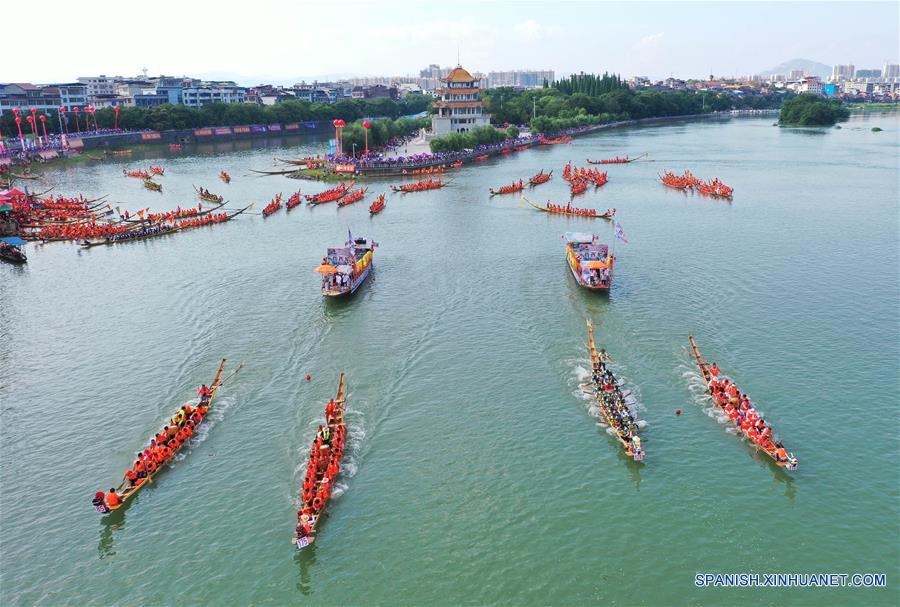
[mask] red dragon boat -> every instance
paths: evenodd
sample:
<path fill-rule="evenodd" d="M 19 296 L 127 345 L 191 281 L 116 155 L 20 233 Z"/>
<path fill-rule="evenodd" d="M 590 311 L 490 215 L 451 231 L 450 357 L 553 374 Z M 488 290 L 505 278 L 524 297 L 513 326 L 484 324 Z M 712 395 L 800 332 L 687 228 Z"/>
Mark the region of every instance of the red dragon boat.
<path fill-rule="evenodd" d="M 609 159 L 605 159 L 595 160 L 587 159 L 588 164 L 599 164 L 603 165 L 610 164 L 625 164 L 633 162 L 647 156 L 649 154 L 645 153 L 641 155 L 636 157 L 623 156 L 623 157 L 617 156 L 613 158 Z"/>
<path fill-rule="evenodd" d="M 496 190 L 489 188 L 489 190 L 491 197 L 502 194 L 507 194 L 520 192 L 524 190 L 525 184 L 521 179 L 517 182 L 515 182 L 507 186 L 503 186 Z"/>
<path fill-rule="evenodd" d="M 522 199 L 537 210 L 552 214 L 571 216 L 585 217 L 595 219 L 612 219 L 616 212 L 615 208 L 609 209 L 604 213 L 599 213 L 594 209 L 578 208 L 574 207 L 569 203 L 564 206 L 551 204 L 549 201 L 543 206 L 538 205 L 523 196 Z"/>
<path fill-rule="evenodd" d="M 264 217 L 268 217 L 276 212 L 281 208 L 282 204 L 282 194 L 280 193 L 269 203 L 264 207 L 262 212 Z"/>
<path fill-rule="evenodd" d="M 425 180 L 410 184 L 406 184 L 399 186 L 391 186 L 391 189 L 395 192 L 406 193 L 424 191 L 438 189 L 445 186 L 447 183 L 439 179 L 436 180 L 432 179 Z"/>
<path fill-rule="evenodd" d="M 380 194 L 375 200 L 369 207 L 370 215 L 374 215 L 380 213 L 385 207 L 385 198 L 384 194 Z"/>
<path fill-rule="evenodd" d="M 301 192 L 299 190 L 291 195 L 286 202 L 286 208 L 288 211 L 292 209 L 301 204 L 302 200 Z"/>
<path fill-rule="evenodd" d="M 364 187 L 353 191 L 348 192 L 344 197 L 337 202 L 337 205 L 340 207 L 346 206 L 362 199 L 365 195 L 368 189 Z"/>
<path fill-rule="evenodd" d="M 529 180 L 529 184 L 531 187 L 542 184 L 547 182 L 551 179 L 553 171 L 552 170 L 548 173 L 544 173 L 542 168 L 541 171 L 533 176 Z"/>
<path fill-rule="evenodd" d="M 337 201 L 345 196 L 353 186 L 355 182 L 343 183 L 336 187 L 314 195 L 307 195 L 306 198 L 309 204 L 315 205 Z"/>
<path fill-rule="evenodd" d="M 568 143 L 572 142 L 572 137 L 568 136 L 562 136 L 550 139 L 549 139 L 542 135 L 539 140 L 540 145 L 552 145 Z"/>
<path fill-rule="evenodd" d="M 292 543 L 300 550 L 312 544 L 316 538 L 318 525 L 332 496 L 333 488 L 341 469 L 341 460 L 347 445 L 348 433 L 344 415 L 345 407 L 345 380 L 342 372 L 336 396 L 328 402 L 325 408 L 325 424 L 320 426 L 311 447 L 301 491 L 301 503 L 297 515 L 297 523 Z"/>

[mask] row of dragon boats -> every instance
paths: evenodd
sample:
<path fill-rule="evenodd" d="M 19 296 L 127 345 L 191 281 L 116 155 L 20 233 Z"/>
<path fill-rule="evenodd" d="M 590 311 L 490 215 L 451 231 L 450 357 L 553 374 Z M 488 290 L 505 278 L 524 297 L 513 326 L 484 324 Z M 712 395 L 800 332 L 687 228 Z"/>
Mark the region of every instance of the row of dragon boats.
<path fill-rule="evenodd" d="M 226 377 L 222 378 L 227 360 L 222 359 L 210 385 L 200 385 L 196 398 L 180 406 L 157 433 L 153 434 L 139 450 L 117 485 L 106 491 L 97 491 L 92 498 L 92 507 L 103 516 L 109 517 L 122 510 L 170 464 L 206 423 L 218 392 L 244 365 L 239 366 Z M 302 480 L 298 489 L 298 506 L 291 542 L 299 551 L 314 543 L 342 470 L 350 439 L 345 413 L 347 396 L 345 375 L 341 372 L 336 394 L 324 406 L 324 423 L 319 424 L 309 450 Z M 645 463 L 646 450 L 640 435 L 645 424 L 639 417 L 635 399 L 616 376 L 610 354 L 596 346 L 593 323 L 588 319 L 588 351 L 590 359 L 590 381 L 581 387 L 591 398 L 601 426 L 612 436 L 628 458 L 636 462 Z M 797 469 L 798 459 L 787 450 L 746 394 L 714 364 L 703 360 L 694 338 L 689 336 L 690 346 L 711 401 L 747 443 L 770 459 L 774 465 L 792 471 Z"/>

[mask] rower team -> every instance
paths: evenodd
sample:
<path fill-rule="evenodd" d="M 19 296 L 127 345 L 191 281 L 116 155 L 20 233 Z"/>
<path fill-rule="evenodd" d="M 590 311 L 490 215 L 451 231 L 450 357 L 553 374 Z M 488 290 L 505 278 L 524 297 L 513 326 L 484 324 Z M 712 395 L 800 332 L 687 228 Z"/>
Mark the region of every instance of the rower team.
<path fill-rule="evenodd" d="M 312 445 L 301 494 L 301 507 L 298 511 L 298 523 L 296 529 L 296 539 L 302 539 L 310 535 L 317 520 L 331 496 L 334 480 L 340 470 L 340 460 L 343 454 L 346 441 L 346 430 L 343 420 L 343 412 L 337 410 L 338 406 L 332 398 L 327 405 L 325 410 L 326 424 L 318 427 L 316 437 Z"/>
<path fill-rule="evenodd" d="M 137 457 L 132 466 L 125 473 L 119 489 L 111 488 L 108 493 L 97 492 L 91 502 L 100 513 L 107 513 L 121 504 L 123 497 L 143 483 L 176 454 L 183 444 L 189 440 L 197 427 L 203 420 L 209 408 L 211 390 L 204 384 L 197 390 L 200 401 L 197 406 L 183 405 L 156 436 L 150 440 L 147 448 L 137 453 Z"/>
<path fill-rule="evenodd" d="M 598 403 L 608 414 L 608 418 L 616 431 L 619 438 L 631 447 L 631 456 L 642 454 L 641 440 L 638 434 L 638 427 L 634 417 L 625 402 L 625 398 L 613 373 L 607 367 L 602 353 L 592 372 L 592 379 L 596 394 L 599 396 Z"/>
<path fill-rule="evenodd" d="M 777 461 L 782 462 L 795 463 L 796 459 L 788 454 L 781 441 L 772 441 L 772 429 L 766 423 L 746 394 L 740 392 L 735 384 L 727 378 L 718 379 L 720 370 L 716 363 L 712 363 L 709 367 L 711 378 L 708 384 L 710 392 L 717 403 L 740 431 L 758 447 L 774 455 Z"/>

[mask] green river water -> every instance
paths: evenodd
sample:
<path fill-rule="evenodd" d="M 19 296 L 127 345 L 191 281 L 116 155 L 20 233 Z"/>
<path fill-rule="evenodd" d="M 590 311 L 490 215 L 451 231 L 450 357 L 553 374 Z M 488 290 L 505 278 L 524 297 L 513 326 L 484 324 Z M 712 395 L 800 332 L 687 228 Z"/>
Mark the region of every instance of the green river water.
<path fill-rule="evenodd" d="M 387 196 L 387 209 L 370 218 L 367 203 L 394 181 L 372 182 L 365 204 L 297 208 L 268 218 L 249 214 L 224 225 L 142 242 L 83 250 L 73 244 L 27 245 L 27 267 L 0 266 L 0 604 L 11 605 L 896 605 L 900 578 L 899 311 L 897 114 L 853 118 L 839 130 L 778 129 L 769 118 L 675 123 L 615 130 L 466 167 L 449 175 L 451 186 L 433 192 Z M 297 157 L 322 151 L 322 141 L 302 140 L 259 148 L 225 145 L 44 170 L 45 182 L 68 194 L 108 195 L 125 210 L 196 205 L 192 183 L 224 194 L 234 208 L 255 200 L 259 209 L 277 192 L 325 190 L 325 184 L 254 175 L 249 169 L 270 169 L 273 156 Z M 630 243 L 617 242 L 614 286 L 607 297 L 577 287 L 565 265 L 563 232 L 592 230 L 611 244 L 611 223 L 545 215 L 519 205 L 515 196 L 488 198 L 486 190 L 553 168 L 554 179 L 528 194 L 533 201 L 565 201 L 564 162 L 647 152 L 650 160 L 609 168 L 609 184 L 576 200 L 579 207 L 614 208 Z M 122 514 L 102 522 L 89 502 L 95 491 L 115 485 L 134 454 L 201 382 L 208 382 L 222 357 L 245 368 L 221 391 L 207 428 Z M 290 543 L 305 455 L 342 370 L 347 373 L 351 449 L 315 546 L 298 553 Z M 712 413 L 688 350 L 688 335 L 749 393 L 801 464 L 795 473 L 777 469 L 736 438 Z M 587 371 L 586 320 L 591 318 L 644 419 L 645 464 L 632 463 L 594 420 L 579 386 Z M 348 230 L 379 242 L 373 275 L 354 298 L 323 301 L 315 268 L 327 247 L 342 245 Z M 697 588 L 694 575 L 704 573 L 885 573 L 887 588 Z M 736 189 L 731 203 L 665 189 L 655 178 L 665 169 L 719 177 Z M 121 169 L 163 164 L 163 195 L 145 190 Z M 222 168 L 235 178 L 227 187 L 216 178 Z"/>

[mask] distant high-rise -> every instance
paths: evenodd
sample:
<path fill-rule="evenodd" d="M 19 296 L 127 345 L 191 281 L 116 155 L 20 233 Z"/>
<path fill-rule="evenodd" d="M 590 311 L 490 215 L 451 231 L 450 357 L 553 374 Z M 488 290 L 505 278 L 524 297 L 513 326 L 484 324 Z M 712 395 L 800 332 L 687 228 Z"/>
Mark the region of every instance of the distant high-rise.
<path fill-rule="evenodd" d="M 788 75 L 788 79 L 793 81 L 798 80 L 802 80 L 805 75 L 804 69 L 792 69 Z"/>
<path fill-rule="evenodd" d="M 885 79 L 891 79 L 900 77 L 900 64 L 890 64 L 886 63 L 883 68 L 882 73 L 882 77 Z"/>
<path fill-rule="evenodd" d="M 554 70 L 514 70 L 512 71 L 494 71 L 488 73 L 486 86 L 487 88 L 510 87 L 535 88 L 543 86 L 544 80 L 551 84 L 554 80 Z"/>
<path fill-rule="evenodd" d="M 882 70 L 878 69 L 860 69 L 856 71 L 855 76 L 857 78 L 880 78 L 882 74 Z"/>
<path fill-rule="evenodd" d="M 855 67 L 852 63 L 845 65 L 834 65 L 831 79 L 835 82 L 839 82 L 852 79 L 854 77 Z"/>

